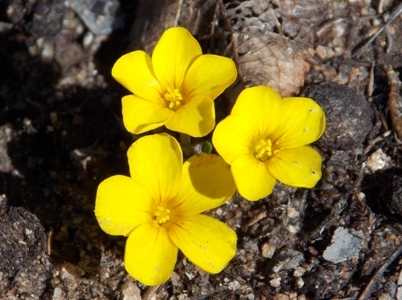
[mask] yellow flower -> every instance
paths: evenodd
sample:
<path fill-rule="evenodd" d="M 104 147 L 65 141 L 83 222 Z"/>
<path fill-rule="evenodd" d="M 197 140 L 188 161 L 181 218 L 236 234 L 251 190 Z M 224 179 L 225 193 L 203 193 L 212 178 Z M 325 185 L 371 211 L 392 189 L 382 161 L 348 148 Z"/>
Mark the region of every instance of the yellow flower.
<path fill-rule="evenodd" d="M 224 223 L 199 213 L 219 206 L 229 199 L 234 193 L 236 189 L 229 167 L 222 158 L 216 155 L 203 153 L 192 157 L 183 164 L 182 153 L 178 142 L 172 137 L 166 134 L 157 134 L 138 139 L 128 150 L 130 177 L 119 175 L 108 178 L 101 183 L 98 188 L 95 209 L 95 214 L 101 228 L 108 234 L 128 236 L 125 254 L 125 267 L 129 274 L 145 285 L 157 285 L 167 281 L 170 277 L 177 259 L 178 248 L 182 251 L 189 260 L 202 269 L 211 273 L 219 273 L 235 255 L 237 238 L 235 232 Z"/>
<path fill-rule="evenodd" d="M 317 151 L 306 145 L 315 141 L 323 134 L 325 127 L 325 115 L 320 106 L 311 99 L 299 97 L 289 97 L 282 100 L 279 94 L 271 88 L 263 86 L 257 86 L 244 90 L 239 96 L 230 115 L 218 124 L 214 132 L 212 141 L 218 152 L 227 163 L 231 165 L 231 170 L 239 192 L 245 198 L 252 201 L 268 196 L 272 191 L 277 179 L 283 183 L 291 186 L 312 188 L 321 177 L 321 170 L 322 158 Z"/>
<path fill-rule="evenodd" d="M 189 31 L 181 27 L 174 27 L 165 31 L 153 50 L 152 58 L 146 53 L 140 50 L 129 53 L 121 57 L 115 64 L 112 70 L 112 76 L 133 94 L 122 98 L 123 114 L 123 121 L 127 130 L 135 134 L 139 134 L 165 125 L 168 129 L 197 137 L 204 136 L 211 132 L 215 124 L 214 100 L 226 88 L 233 83 L 237 75 L 237 71 L 234 62 L 229 58 L 209 54 L 203 55 L 199 44 Z"/>

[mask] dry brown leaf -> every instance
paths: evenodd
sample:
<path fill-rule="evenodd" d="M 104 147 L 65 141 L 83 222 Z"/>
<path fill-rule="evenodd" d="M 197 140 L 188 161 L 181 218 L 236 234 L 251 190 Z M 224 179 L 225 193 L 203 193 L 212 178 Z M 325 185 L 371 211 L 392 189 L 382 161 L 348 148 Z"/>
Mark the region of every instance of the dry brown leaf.
<path fill-rule="evenodd" d="M 251 85 L 266 85 L 275 88 L 282 96 L 286 96 L 298 94 L 305 81 L 305 75 L 309 68 L 307 60 L 313 55 L 314 29 L 315 24 L 319 24 L 328 3 L 323 0 L 270 0 L 244 0 L 240 1 L 208 0 L 158 0 L 152 1 L 152 6 L 147 0 L 139 1 L 136 20 L 131 33 L 131 49 L 145 49 L 149 54 L 165 29 L 174 26 L 183 26 L 190 30 L 198 39 L 211 41 L 203 51 L 234 57 L 238 67 L 242 88 Z"/>
<path fill-rule="evenodd" d="M 239 72 L 246 85 L 267 85 L 277 90 L 284 97 L 299 93 L 301 87 L 304 85 L 305 75 L 309 68 L 309 64 L 304 60 L 309 52 L 297 50 L 291 41 L 281 35 L 269 32 L 265 32 L 258 36 L 253 36 L 243 33 L 235 33 L 233 36 L 234 40 L 237 45 L 238 57 L 238 66 Z"/>
<path fill-rule="evenodd" d="M 234 56 L 237 60 L 239 72 L 245 86 L 262 84 L 273 87 L 283 96 L 298 94 L 305 81 L 305 76 L 310 67 L 307 61 L 314 53 L 313 49 L 314 35 L 314 24 L 319 24 L 324 15 L 328 5 L 327 1 L 319 0 L 274 0 L 270 1 L 254 0 L 246 1 L 227 1 L 224 14 L 230 21 L 232 32 Z"/>

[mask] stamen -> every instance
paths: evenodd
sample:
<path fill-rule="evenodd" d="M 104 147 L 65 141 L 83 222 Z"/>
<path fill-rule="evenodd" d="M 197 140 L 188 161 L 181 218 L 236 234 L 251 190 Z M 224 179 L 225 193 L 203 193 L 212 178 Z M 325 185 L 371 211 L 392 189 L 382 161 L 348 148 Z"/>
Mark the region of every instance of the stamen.
<path fill-rule="evenodd" d="M 267 138 L 265 139 L 260 139 L 255 142 L 253 146 L 253 151 L 254 155 L 258 160 L 262 161 L 266 160 L 279 150 L 273 150 L 274 147 L 271 140 Z"/>
<path fill-rule="evenodd" d="M 159 205 L 153 215 L 154 221 L 156 224 L 160 225 L 166 222 L 170 219 L 170 210 L 160 206 Z"/>
<path fill-rule="evenodd" d="M 168 90 L 164 95 L 167 107 L 172 110 L 175 111 L 179 109 L 183 104 L 183 98 L 179 90 L 177 89 L 172 90 Z"/>

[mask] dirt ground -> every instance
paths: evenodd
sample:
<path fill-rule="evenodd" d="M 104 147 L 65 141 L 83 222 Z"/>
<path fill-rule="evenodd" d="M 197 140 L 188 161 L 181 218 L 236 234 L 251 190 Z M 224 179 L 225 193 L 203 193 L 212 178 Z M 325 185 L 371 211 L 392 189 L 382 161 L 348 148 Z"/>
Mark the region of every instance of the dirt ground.
<path fill-rule="evenodd" d="M 402 72 L 402 6 L 398 0 L 258 0 L 238 1 L 208 0 L 202 1 L 178 0 L 138 1 L 120 0 L 2 0 L 0 7 L 0 299 L 196 299 L 402 299 L 402 154 L 398 138 L 402 140 L 402 101 L 398 71 Z M 126 151 L 136 137 L 128 133 L 122 124 L 120 98 L 128 93 L 110 75 L 112 64 L 125 52 L 141 48 L 151 53 L 152 47 L 165 29 L 177 25 L 187 27 L 200 42 L 204 51 L 232 57 L 238 66 L 239 78 L 216 102 L 218 120 L 228 114 L 239 91 L 246 86 L 261 84 L 273 86 L 283 95 L 307 95 L 321 104 L 327 115 L 327 131 L 315 145 L 324 158 L 322 179 L 313 190 L 297 189 L 278 184 L 272 195 L 257 202 L 248 202 L 237 195 L 223 206 L 207 213 L 230 225 L 238 234 L 238 254 L 219 275 L 210 275 L 196 268 L 181 253 L 171 280 L 164 285 L 152 288 L 141 285 L 125 272 L 123 262 L 125 238 L 108 236 L 99 227 L 93 213 L 96 189 L 103 179 L 116 174 L 128 174 Z"/>

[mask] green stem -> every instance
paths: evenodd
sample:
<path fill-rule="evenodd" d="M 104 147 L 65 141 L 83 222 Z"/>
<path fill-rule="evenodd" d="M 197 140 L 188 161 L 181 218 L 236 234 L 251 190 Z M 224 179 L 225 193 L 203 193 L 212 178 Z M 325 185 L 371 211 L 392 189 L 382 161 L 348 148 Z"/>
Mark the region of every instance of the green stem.
<path fill-rule="evenodd" d="M 188 157 L 192 156 L 193 152 L 192 146 L 191 143 L 191 138 L 190 136 L 186 134 L 180 133 L 180 142 L 184 156 L 188 158 Z"/>

